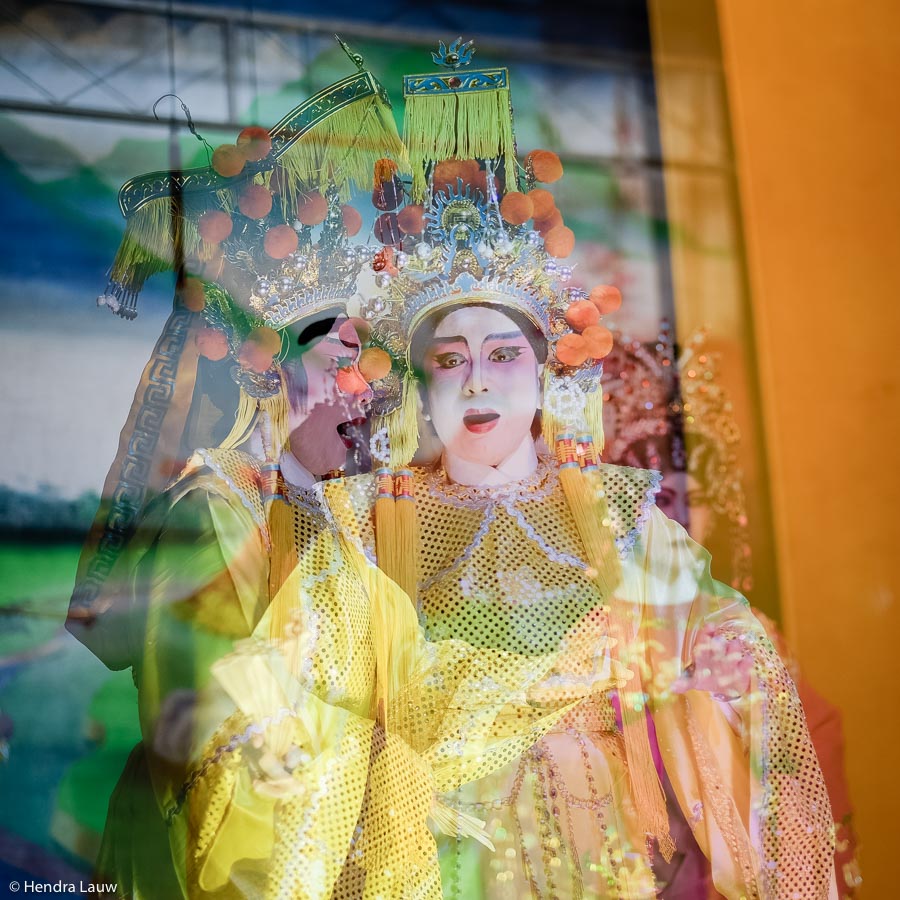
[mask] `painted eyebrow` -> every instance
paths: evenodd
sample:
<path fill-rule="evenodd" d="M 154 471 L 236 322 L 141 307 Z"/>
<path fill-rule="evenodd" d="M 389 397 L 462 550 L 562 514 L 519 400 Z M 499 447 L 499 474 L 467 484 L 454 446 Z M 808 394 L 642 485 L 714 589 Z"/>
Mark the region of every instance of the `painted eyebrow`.
<path fill-rule="evenodd" d="M 484 342 L 495 340 L 506 340 L 519 338 L 526 340 L 525 335 L 519 330 L 509 332 L 488 334 L 484 339 Z M 439 337 L 435 337 L 432 342 L 432 346 L 440 344 L 451 343 L 464 343 L 468 345 L 466 339 L 460 335 L 455 336 Z"/>
<path fill-rule="evenodd" d="M 515 330 L 517 331 L 490 334 L 485 339 L 485 341 L 498 340 L 507 340 L 519 338 L 526 340 L 525 335 L 519 330 Z"/>

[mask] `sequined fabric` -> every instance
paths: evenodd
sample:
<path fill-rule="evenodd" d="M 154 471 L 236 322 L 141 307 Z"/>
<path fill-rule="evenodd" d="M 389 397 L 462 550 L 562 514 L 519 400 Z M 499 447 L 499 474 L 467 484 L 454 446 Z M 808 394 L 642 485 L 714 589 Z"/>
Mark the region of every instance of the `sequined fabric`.
<path fill-rule="evenodd" d="M 542 709 L 567 709 L 547 732 L 491 772 L 468 772 L 474 777 L 444 795 L 449 806 L 484 820 L 494 850 L 465 837 L 439 839 L 445 898 L 650 898 L 660 889 L 653 871 L 655 848 L 639 830 L 623 738 L 613 698 L 629 677 L 617 660 L 628 657 L 639 668 L 645 697 L 631 698 L 652 712 L 662 760 L 686 819 L 711 862 L 717 890 L 726 897 L 823 898 L 829 896 L 831 848 L 830 810 L 816 759 L 791 680 L 742 597 L 710 578 L 708 555 L 651 505 L 657 481 L 652 473 L 620 467 L 601 467 L 622 567 L 622 581 L 614 596 L 603 596 L 592 577 L 552 461 L 542 461 L 533 477 L 508 489 L 450 485 L 440 469 L 414 471 L 420 548 L 417 607 L 421 624 L 434 647 L 454 638 L 501 653 L 552 660 L 545 677 L 528 689 L 528 702 Z M 693 646 L 700 629 L 711 626 L 739 639 L 754 661 L 753 688 L 748 696 L 732 703 L 701 692 L 673 693 L 672 686 L 692 661 Z M 372 478 L 362 475 L 347 484 L 362 548 L 374 560 Z M 611 612 L 635 626 L 618 649 L 611 634 Z"/>
<path fill-rule="evenodd" d="M 211 721 L 231 704 L 231 711 L 197 750 L 193 768 L 168 811 L 176 848 L 183 851 L 187 895 L 326 898 L 440 898 L 441 881 L 436 844 L 430 828 L 487 840 L 480 819 L 445 804 L 437 796 L 510 763 L 558 723 L 571 706 L 563 700 L 550 707 L 540 702 L 541 685 L 549 675 L 552 655 L 475 646 L 459 640 L 425 642 L 408 598 L 359 552 L 353 540 L 340 539 L 328 526 L 315 496 L 282 485 L 279 499 L 267 506 L 253 499 L 252 459 L 219 454 L 208 459 L 245 510 L 264 510 L 273 550 L 268 554 L 270 603 L 251 636 L 211 666 L 215 682 L 203 697 L 201 717 Z M 342 481 L 328 487 L 334 509 L 348 509 Z"/>

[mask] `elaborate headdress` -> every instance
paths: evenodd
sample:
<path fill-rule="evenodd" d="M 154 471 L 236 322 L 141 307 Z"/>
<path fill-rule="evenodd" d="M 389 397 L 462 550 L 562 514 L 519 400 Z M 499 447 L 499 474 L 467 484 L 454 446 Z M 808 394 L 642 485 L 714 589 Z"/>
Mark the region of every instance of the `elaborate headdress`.
<path fill-rule="evenodd" d="M 406 465 L 417 447 L 413 362 L 407 354 L 418 327 L 429 317 L 444 308 L 470 303 L 491 304 L 517 310 L 529 319 L 550 343 L 545 385 L 544 432 L 550 447 L 562 430 L 590 434 L 602 445 L 599 383 L 600 361 L 612 347 L 612 335 L 600 322 L 602 315 L 617 309 L 622 299 L 616 287 L 602 285 L 589 292 L 569 285 L 573 270 L 563 262 L 574 249 L 574 233 L 565 225 L 551 193 L 536 184 L 556 182 L 564 173 L 557 154 L 542 149 L 528 154 L 522 166 L 516 159 L 507 69 L 461 69 L 470 63 L 475 49 L 460 39 L 432 56 L 449 71 L 404 77 L 405 139 L 413 169 L 413 183 L 403 208 L 380 216 L 382 240 L 389 245 L 377 281 L 382 291 L 363 306 L 363 315 L 374 323 L 375 335 L 401 361 L 395 372 L 405 383 L 383 407 L 394 464 Z"/>
<path fill-rule="evenodd" d="M 356 277 L 373 252 L 350 243 L 362 226 L 363 215 L 348 203 L 352 186 L 371 190 L 377 161 L 393 156 L 392 169 L 405 170 L 406 158 L 383 87 L 362 66 L 362 59 L 340 43 L 359 70 L 296 107 L 270 131 L 256 126 L 244 129 L 235 144 L 216 148 L 209 167 L 184 171 L 156 172 L 130 180 L 120 189 L 119 202 L 127 224 L 106 291 L 97 301 L 126 319 L 137 316 L 137 297 L 147 277 L 170 268 L 178 274 L 174 309 L 144 371 L 107 480 L 100 509 L 82 555 L 72 607 L 91 610 L 113 565 L 132 534 L 149 495 L 162 490 L 193 448 L 221 442 L 236 444 L 249 433 L 259 409 L 268 411 L 273 445 L 286 440 L 286 405 L 278 362 L 288 347 L 284 329 L 342 306 L 356 294 Z"/>

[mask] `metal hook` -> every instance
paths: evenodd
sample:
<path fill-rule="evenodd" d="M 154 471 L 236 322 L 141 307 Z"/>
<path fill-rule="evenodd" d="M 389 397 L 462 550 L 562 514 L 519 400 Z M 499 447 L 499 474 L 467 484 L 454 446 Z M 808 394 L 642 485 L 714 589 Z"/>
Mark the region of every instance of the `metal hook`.
<path fill-rule="evenodd" d="M 181 107 L 185 117 L 189 131 L 195 137 L 206 147 L 208 154 L 212 152 L 213 148 L 205 138 L 197 132 L 190 110 L 186 103 L 175 93 L 167 93 L 160 96 L 154 103 L 152 107 L 152 111 L 155 119 L 160 122 L 160 118 L 157 109 L 158 104 L 164 99 L 169 98 L 173 98 L 177 100 Z"/>

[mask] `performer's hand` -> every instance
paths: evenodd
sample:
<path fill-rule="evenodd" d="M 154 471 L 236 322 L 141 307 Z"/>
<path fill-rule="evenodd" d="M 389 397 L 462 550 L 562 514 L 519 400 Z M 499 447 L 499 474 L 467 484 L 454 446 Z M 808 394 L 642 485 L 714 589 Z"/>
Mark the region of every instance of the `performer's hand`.
<path fill-rule="evenodd" d="M 717 633 L 713 626 L 705 626 L 699 633 L 693 649 L 693 663 L 674 683 L 672 689 L 674 693 L 683 693 L 688 690 L 698 690 L 710 693 L 718 700 L 736 700 L 749 690 L 753 659 L 745 651 L 739 639 L 729 639 Z"/>

